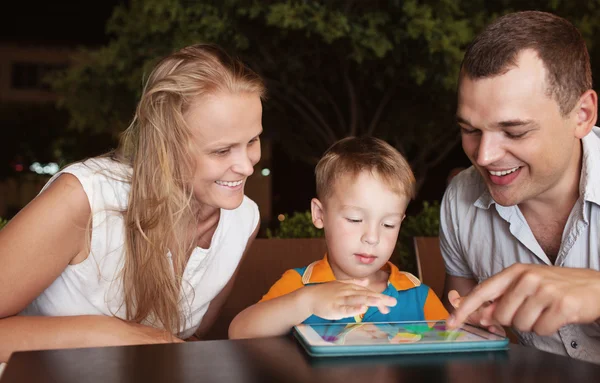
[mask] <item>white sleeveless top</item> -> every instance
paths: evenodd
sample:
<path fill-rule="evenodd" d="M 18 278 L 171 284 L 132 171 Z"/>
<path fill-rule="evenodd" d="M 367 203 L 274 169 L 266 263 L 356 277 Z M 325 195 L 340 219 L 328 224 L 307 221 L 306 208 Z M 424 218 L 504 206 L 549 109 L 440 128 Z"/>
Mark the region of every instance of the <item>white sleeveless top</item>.
<path fill-rule="evenodd" d="M 49 287 L 19 314 L 23 315 L 50 316 L 103 315 L 125 318 L 122 286 L 120 278 L 125 256 L 123 219 L 120 212 L 126 208 L 130 186 L 126 179 L 131 172 L 130 168 L 106 158 L 94 158 L 81 163 L 70 165 L 52 177 L 42 191 L 62 173 L 72 174 L 79 180 L 89 200 L 92 213 L 91 251 L 86 260 L 76 265 L 69 265 Z M 259 213 L 257 205 L 245 195 L 242 204 L 234 210 L 221 209 L 219 222 L 209 249 L 197 247 L 192 253 L 184 270 L 182 293 L 184 297 L 182 308 L 186 318 L 185 327 L 178 335 L 184 339 L 195 333 L 210 303 L 229 281 L 237 267 L 249 238 L 259 223 Z"/>

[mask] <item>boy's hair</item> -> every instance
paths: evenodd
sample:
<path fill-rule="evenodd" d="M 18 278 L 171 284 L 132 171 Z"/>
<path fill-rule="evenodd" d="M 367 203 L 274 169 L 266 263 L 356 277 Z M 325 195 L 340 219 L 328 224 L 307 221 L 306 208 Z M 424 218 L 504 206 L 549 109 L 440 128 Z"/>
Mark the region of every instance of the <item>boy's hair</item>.
<path fill-rule="evenodd" d="M 375 173 L 383 179 L 395 193 L 407 196 L 412 200 L 415 196 L 415 178 L 410 166 L 404 157 L 393 147 L 383 140 L 372 137 L 348 137 L 334 143 L 324 154 L 317 165 L 315 171 L 316 179 L 317 197 L 322 200 L 330 196 L 333 190 L 335 182 L 342 177 L 348 175 L 356 176 L 361 172 L 366 170 Z"/>
<path fill-rule="evenodd" d="M 592 88 L 592 78 L 589 54 L 580 32 L 568 21 L 553 14 L 536 11 L 524 11 L 507 14 L 497 19 L 483 30 L 466 49 L 460 72 L 459 81 L 465 76 L 474 79 L 487 78 L 503 74 L 515 66 L 518 54 L 527 49 L 534 49 L 547 71 L 546 83 L 548 95 L 555 99 L 563 116 L 569 114 L 583 93 Z"/>

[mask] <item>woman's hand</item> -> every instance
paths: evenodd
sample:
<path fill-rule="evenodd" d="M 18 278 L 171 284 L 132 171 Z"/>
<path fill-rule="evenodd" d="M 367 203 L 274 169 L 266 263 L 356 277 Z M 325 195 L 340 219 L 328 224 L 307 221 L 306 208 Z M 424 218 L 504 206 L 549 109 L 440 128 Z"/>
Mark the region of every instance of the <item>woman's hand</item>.
<path fill-rule="evenodd" d="M 100 338 L 104 337 L 108 345 L 130 345 L 149 344 L 172 343 L 182 343 L 184 341 L 171 334 L 170 332 L 145 325 L 110 317 L 103 317 L 109 320 L 104 328 L 98 328 L 94 335 Z"/>

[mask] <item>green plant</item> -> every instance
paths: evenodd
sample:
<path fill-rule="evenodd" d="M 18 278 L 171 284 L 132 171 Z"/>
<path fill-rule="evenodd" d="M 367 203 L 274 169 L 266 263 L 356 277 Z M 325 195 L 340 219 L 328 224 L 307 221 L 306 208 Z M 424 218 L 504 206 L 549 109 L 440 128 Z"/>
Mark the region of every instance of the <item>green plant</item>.
<path fill-rule="evenodd" d="M 1 217 L 0 218 L 0 231 L 8 222 L 8 220 L 4 219 Z"/>
<path fill-rule="evenodd" d="M 323 237 L 324 234 L 322 229 L 318 229 L 313 225 L 310 211 L 306 211 L 304 212 L 294 212 L 291 217 L 285 214 L 283 219 L 280 223 L 278 228 L 272 231 L 267 228 L 267 238 L 318 238 Z"/>
<path fill-rule="evenodd" d="M 439 236 L 440 212 L 440 201 L 435 201 L 432 203 L 424 200 L 422 209 L 416 216 L 407 216 L 402 225 L 400 237 L 405 236 L 413 237 L 418 236 Z"/>
<path fill-rule="evenodd" d="M 392 258 L 392 262 L 399 266 L 402 270 L 410 272 L 416 275 L 416 260 L 414 251 L 413 238 L 420 236 L 432 236 L 436 237 L 439 235 L 440 213 L 440 201 L 429 202 L 424 200 L 421 211 L 417 214 L 412 216 L 407 216 L 402 224 L 395 253 Z"/>

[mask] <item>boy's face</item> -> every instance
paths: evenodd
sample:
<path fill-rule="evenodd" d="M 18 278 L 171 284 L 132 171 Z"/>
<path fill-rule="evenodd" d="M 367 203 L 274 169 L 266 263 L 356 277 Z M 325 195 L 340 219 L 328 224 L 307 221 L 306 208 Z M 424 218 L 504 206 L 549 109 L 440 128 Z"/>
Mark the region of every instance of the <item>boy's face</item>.
<path fill-rule="evenodd" d="M 332 194 L 323 201 L 313 199 L 311 205 L 313 222 L 317 228 L 324 228 L 328 251 L 328 259 L 335 276 L 338 280 L 369 277 L 378 271 L 389 259 L 395 247 L 400 227 L 409 199 L 392 191 L 388 185 L 377 175 L 364 170 L 356 178 L 349 175 L 341 177 L 333 187 Z"/>

